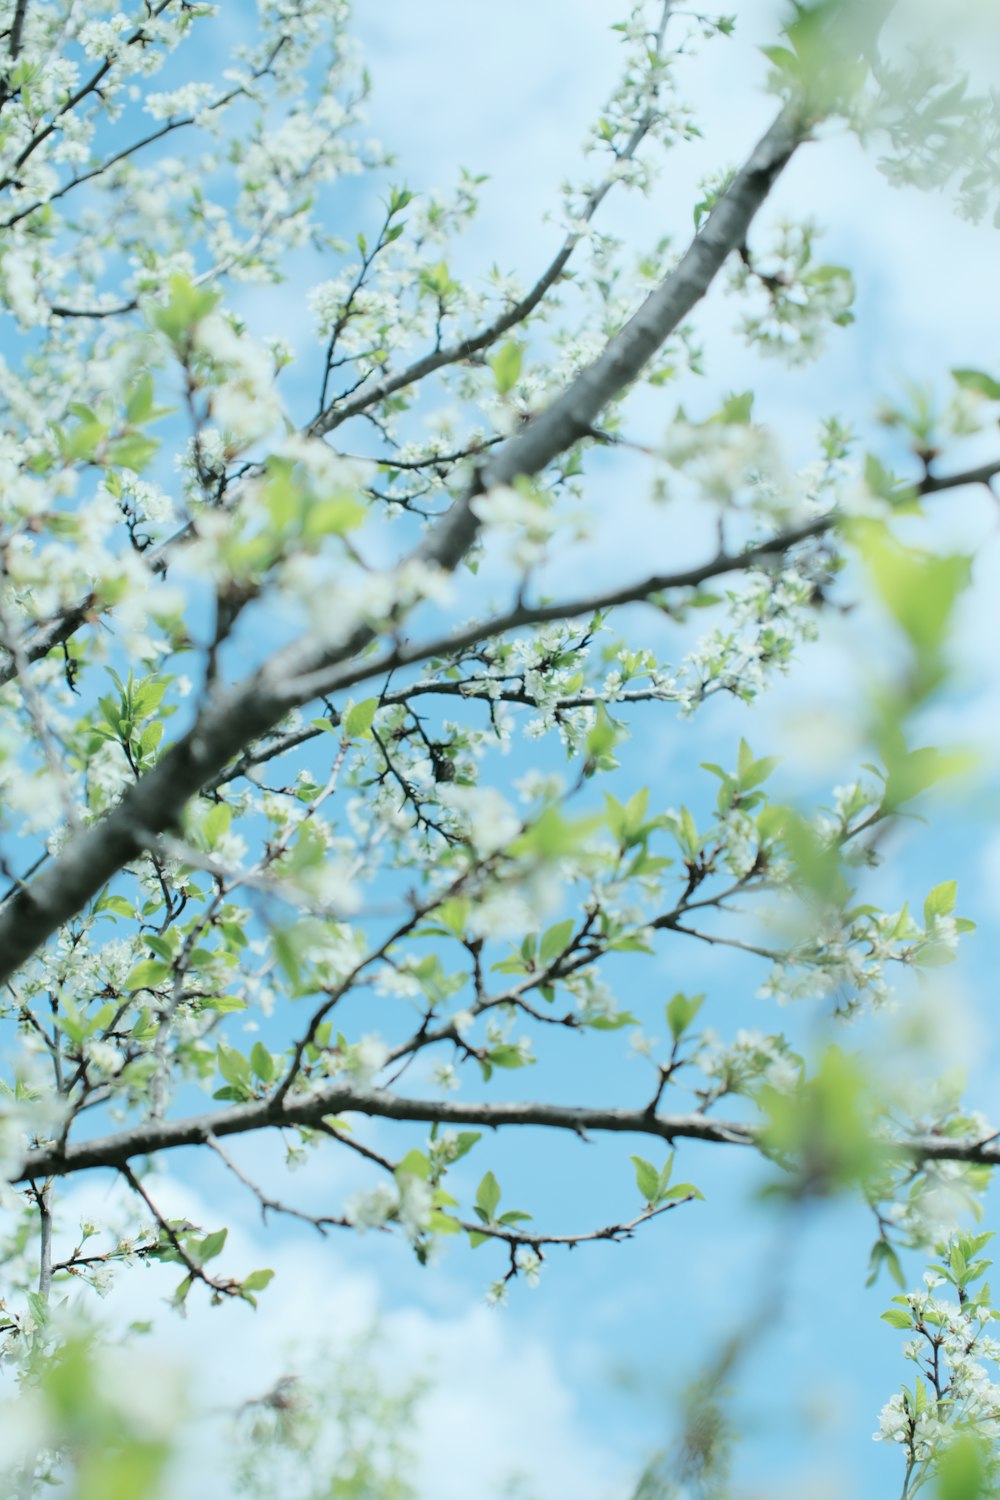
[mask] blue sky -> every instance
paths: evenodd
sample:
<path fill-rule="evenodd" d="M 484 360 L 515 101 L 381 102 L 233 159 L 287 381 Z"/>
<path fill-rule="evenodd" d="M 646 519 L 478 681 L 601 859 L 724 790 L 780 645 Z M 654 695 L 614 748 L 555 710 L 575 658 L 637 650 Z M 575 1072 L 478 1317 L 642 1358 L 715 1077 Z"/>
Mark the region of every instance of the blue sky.
<path fill-rule="evenodd" d="M 643 1458 L 667 1436 L 671 1400 L 776 1273 L 786 1284 L 784 1316 L 735 1375 L 734 1413 L 745 1434 L 735 1456 L 735 1494 L 815 1496 L 889 1492 L 900 1482 L 898 1454 L 870 1441 L 879 1408 L 904 1375 L 899 1336 L 876 1321 L 893 1288 L 863 1289 L 871 1221 L 851 1202 L 817 1206 L 798 1224 L 787 1265 L 780 1264 L 775 1222 L 754 1199 L 764 1171 L 749 1154 L 688 1147 L 677 1166 L 708 1198 L 652 1223 L 634 1242 L 553 1255 L 535 1292 L 517 1286 L 507 1310 L 486 1310 L 482 1293 L 501 1265 L 498 1253 L 450 1247 L 441 1263 L 422 1270 L 400 1244 L 374 1236 L 325 1242 L 279 1224 L 263 1235 L 250 1202 L 186 1156 L 171 1163 L 163 1200 L 197 1220 L 233 1222 L 232 1264 L 274 1266 L 279 1273 L 258 1310 L 193 1306 L 185 1324 L 161 1314 L 152 1347 L 196 1369 L 195 1382 L 242 1400 L 296 1361 L 295 1344 L 345 1342 L 372 1317 L 381 1321 L 387 1369 L 430 1369 L 436 1381 L 417 1434 L 427 1500 L 499 1494 L 502 1473 L 518 1468 L 532 1477 L 538 1500 L 624 1500 Z M 558 229 L 543 222 L 566 175 L 580 175 L 578 145 L 615 76 L 614 0 L 509 0 L 503 7 L 458 0 L 387 0 L 359 7 L 358 27 L 374 78 L 371 131 L 399 153 L 391 178 L 419 191 L 452 185 L 459 166 L 490 173 L 479 214 L 454 263 L 465 274 L 498 262 L 529 275 L 550 255 Z M 813 213 L 830 228 L 824 254 L 851 266 L 858 284 L 858 324 L 831 337 L 825 358 L 793 373 L 744 349 L 729 330 L 736 317 L 716 290 L 696 318 L 708 352 L 706 380 L 636 401 L 629 420 L 638 437 L 659 436 L 679 399 L 707 413 L 727 390 L 756 387 L 758 415 L 777 429 L 794 461 L 809 458 L 819 419 L 837 410 L 865 430 L 874 402 L 904 376 L 940 381 L 952 364 L 996 369 L 996 322 L 988 316 L 997 262 L 997 232 L 959 224 L 941 199 L 889 191 L 852 140 L 830 138 L 794 161 L 765 215 Z M 635 717 L 620 784 L 651 783 L 662 803 L 708 805 L 712 789 L 697 762 L 732 760 L 740 734 L 761 754 L 784 754 L 784 786 L 802 797 L 850 777 L 858 754 L 852 723 L 872 625 L 867 610 L 845 617 L 753 711 L 716 701 L 685 723 L 661 706 Z M 886 907 L 921 898 L 937 879 L 959 878 L 960 910 L 981 924 L 947 981 L 972 1018 L 974 1103 L 988 1109 L 995 1051 L 990 954 L 1000 934 L 1000 855 L 995 785 L 985 773 L 973 793 L 942 799 L 929 826 L 901 829 L 876 889 Z M 672 157 L 649 202 L 613 195 L 601 221 L 637 246 L 689 232 L 693 185 L 701 172 L 739 159 L 773 113 L 754 41 L 773 38 L 777 5 L 754 0 L 741 7 L 737 41 L 715 42 L 689 76 L 706 141 Z M 636 1207 L 626 1141 L 545 1144 L 527 1136 L 489 1144 L 489 1161 L 476 1153 L 466 1184 L 490 1164 L 509 1198 L 553 1229 L 588 1228 Z M 996 515 L 981 497 L 947 496 L 932 525 L 942 543 L 977 547 L 977 587 L 965 608 L 956 647 L 960 679 L 929 725 L 941 737 L 988 744 L 998 716 Z M 774 1016 L 754 996 L 762 971 L 694 944 L 621 976 L 646 988 L 639 1002 L 655 1013 L 674 988 L 708 989 L 717 1028 L 804 1026 L 803 1017 Z M 700 540 L 673 511 L 652 532 L 621 524 L 621 479 L 600 470 L 591 489 L 606 517 L 594 536 L 601 577 L 632 576 L 657 547 L 673 559 Z M 556 1087 L 565 1098 L 642 1097 L 648 1082 L 622 1039 L 592 1038 L 566 1057 Z M 284 287 L 246 291 L 256 332 L 282 331 L 304 355 L 311 347 L 302 281 L 323 278 L 303 263 Z M 304 1206 L 339 1200 L 362 1181 L 354 1165 L 323 1153 L 290 1182 Z M 208 1437 L 196 1439 L 184 1492 L 193 1500 L 220 1497 Z M 161 1271 L 124 1277 L 110 1305 L 131 1317 L 147 1309 Z M 366 211 L 363 186 L 352 184 L 339 207 L 347 214 Z M 258 1141 L 245 1149 L 265 1169 L 274 1146 Z M 640 465 L 622 471 L 638 492 L 648 483 Z M 93 1183 L 72 1201 L 101 1202 L 105 1189 Z M 531 1069 L 509 1083 L 532 1091 Z M 628 629 L 637 638 L 648 625 L 637 614 Z"/>

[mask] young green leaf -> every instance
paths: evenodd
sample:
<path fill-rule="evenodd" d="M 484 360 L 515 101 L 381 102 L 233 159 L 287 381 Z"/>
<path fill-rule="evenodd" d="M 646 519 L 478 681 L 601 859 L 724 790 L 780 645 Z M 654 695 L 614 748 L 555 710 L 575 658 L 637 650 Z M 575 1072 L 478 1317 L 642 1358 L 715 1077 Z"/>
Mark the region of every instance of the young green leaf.
<path fill-rule="evenodd" d="M 659 1174 L 654 1166 L 646 1160 L 633 1154 L 631 1158 L 635 1168 L 636 1181 L 640 1194 L 648 1204 L 652 1204 L 656 1201 L 659 1185 Z"/>
<path fill-rule="evenodd" d="M 477 1190 L 475 1202 L 477 1209 L 481 1210 L 484 1217 L 484 1222 L 493 1222 L 496 1209 L 499 1203 L 501 1195 L 501 1189 L 493 1173 L 489 1170 L 482 1179 Z"/>
<path fill-rule="evenodd" d="M 378 704 L 378 698 L 370 698 L 356 704 L 352 704 L 345 713 L 341 722 L 341 731 L 345 739 L 367 738 L 370 734 Z"/>
<path fill-rule="evenodd" d="M 512 340 L 503 345 L 489 360 L 498 393 L 502 395 L 508 394 L 516 385 L 521 373 L 523 358 L 523 345 Z"/>

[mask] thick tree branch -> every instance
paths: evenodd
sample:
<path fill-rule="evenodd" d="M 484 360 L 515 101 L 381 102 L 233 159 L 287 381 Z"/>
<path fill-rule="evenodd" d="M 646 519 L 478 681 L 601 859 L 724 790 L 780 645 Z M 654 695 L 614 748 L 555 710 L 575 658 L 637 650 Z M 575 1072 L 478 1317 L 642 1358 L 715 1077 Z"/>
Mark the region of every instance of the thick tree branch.
<path fill-rule="evenodd" d="M 507 613 L 443 637 L 412 645 L 404 644 L 380 657 L 350 660 L 370 642 L 373 632 L 361 624 L 342 646 L 327 650 L 328 661 L 308 672 L 309 656 L 324 653 L 307 640 L 279 653 L 239 689 L 208 708 L 197 726 L 134 786 L 107 818 L 69 845 L 41 876 L 6 902 L 7 911 L 0 915 L 0 980 L 8 977 L 48 935 L 87 901 L 116 871 L 176 825 L 185 802 L 206 786 L 218 787 L 251 765 L 311 737 L 311 730 L 281 739 L 274 749 L 249 757 L 245 751 L 296 706 L 434 656 L 449 655 L 517 628 L 576 617 L 701 583 L 782 553 L 800 542 L 828 531 L 839 518 L 832 512 L 734 553 L 722 550 L 706 562 L 671 574 L 654 575 L 618 589 L 546 605 L 519 605 Z M 906 493 L 934 494 L 971 484 L 988 484 L 1000 471 L 999 460 L 947 476 L 925 476 Z M 24 647 L 29 660 L 45 654 L 37 640 Z M 0 668 L 0 685 L 16 673 L 13 661 Z M 55 625 L 46 629 L 47 651 L 59 639 Z M 237 756 L 236 767 L 225 768 Z"/>
<path fill-rule="evenodd" d="M 240 686 L 211 701 L 193 728 L 125 796 L 105 819 L 72 841 L 32 884 L 18 893 L 0 916 L 0 981 L 10 976 L 60 924 L 76 913 L 125 864 L 177 825 L 183 806 L 232 759 L 294 709 L 317 695 L 316 679 L 353 659 L 374 639 L 373 629 L 361 620 L 346 623 L 332 642 L 318 641 L 311 633 L 279 652 Z M 581 372 L 545 411 L 502 445 L 469 490 L 430 531 L 415 556 L 441 569 L 452 570 L 473 545 L 479 527 L 473 502 L 486 488 L 537 473 L 590 430 L 605 406 L 628 387 L 659 347 L 705 293 L 730 252 L 744 240 L 750 223 L 798 144 L 807 136 L 807 127 L 798 112 L 786 106 L 762 138 L 679 262 L 590 367 Z"/>
<path fill-rule="evenodd" d="M 417 1100 L 378 1090 L 365 1090 L 334 1083 L 303 1096 L 291 1094 L 278 1101 L 263 1099 L 175 1121 L 147 1121 L 115 1133 L 79 1143 L 41 1147 L 28 1152 L 13 1182 L 70 1176 L 98 1168 L 124 1169 L 130 1161 L 177 1147 L 211 1145 L 214 1140 L 270 1129 L 302 1126 L 319 1128 L 328 1116 L 354 1113 L 374 1118 L 497 1129 L 516 1126 L 532 1126 L 570 1132 L 585 1139 L 588 1132 L 647 1135 L 670 1142 L 687 1139 L 726 1145 L 755 1146 L 760 1131 L 742 1121 L 715 1119 L 701 1113 L 659 1114 L 646 1109 L 608 1108 L 557 1105 L 543 1102 L 464 1102 L 448 1099 Z M 1000 1166 L 1000 1137 L 956 1138 L 932 1133 L 878 1143 L 888 1159 L 919 1162 L 946 1160 Z"/>
<path fill-rule="evenodd" d="M 27 0 L 17 0 L 15 13 L 10 33 L 8 52 L 10 58 L 15 61 L 20 54 L 23 28 L 27 9 Z"/>
<path fill-rule="evenodd" d="M 809 136 L 808 125 L 796 110 L 786 106 L 766 132 L 674 269 L 663 279 L 595 361 L 581 372 L 559 397 L 501 446 L 480 472 L 479 479 L 427 536 L 417 554 L 443 568 L 453 569 L 469 549 L 479 527 L 472 506 L 478 496 L 495 485 L 511 485 L 518 477 L 535 475 L 575 443 L 589 436 L 605 407 L 625 391 L 676 328 L 704 296 L 730 253 L 743 241 L 753 219 L 797 147 Z"/>
<path fill-rule="evenodd" d="M 653 1115 L 644 1110 L 580 1108 L 542 1103 L 461 1103 L 451 1100 L 415 1100 L 376 1090 L 362 1090 L 336 1083 L 304 1096 L 288 1095 L 276 1105 L 270 1098 L 178 1121 L 150 1121 L 93 1141 L 41 1148 L 28 1153 L 16 1181 L 65 1176 L 100 1167 L 120 1169 L 130 1161 L 161 1151 L 269 1128 L 296 1126 L 317 1127 L 327 1116 L 356 1113 L 372 1117 L 421 1122 L 492 1127 L 533 1125 L 568 1131 L 582 1137 L 589 1131 L 641 1133 L 670 1140 L 688 1138 L 743 1145 L 753 1145 L 753 1133 L 745 1124 L 710 1119 L 702 1115 Z"/>

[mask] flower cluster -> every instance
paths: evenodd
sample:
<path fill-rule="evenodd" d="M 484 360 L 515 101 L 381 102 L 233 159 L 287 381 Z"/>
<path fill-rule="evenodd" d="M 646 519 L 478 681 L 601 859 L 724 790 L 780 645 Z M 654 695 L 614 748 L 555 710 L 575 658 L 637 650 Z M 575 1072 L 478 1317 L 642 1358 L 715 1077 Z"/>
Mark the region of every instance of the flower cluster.
<path fill-rule="evenodd" d="M 1000 1343 L 987 1330 L 1000 1315 L 992 1304 L 988 1284 L 973 1290 L 991 1263 L 978 1257 L 992 1235 L 959 1233 L 939 1246 L 940 1260 L 924 1276 L 925 1290 L 899 1294 L 883 1317 L 891 1326 L 912 1335 L 904 1347 L 904 1357 L 916 1366 L 915 1384 L 892 1396 L 882 1409 L 874 1440 L 899 1444 L 906 1457 L 908 1486 L 935 1473 L 944 1453 L 960 1438 L 972 1437 L 985 1470 L 996 1471 L 996 1447 L 1000 1434 L 1000 1380 L 996 1379 L 1000 1356 Z M 936 1294 L 938 1288 L 948 1285 L 956 1295 L 954 1299 Z"/>

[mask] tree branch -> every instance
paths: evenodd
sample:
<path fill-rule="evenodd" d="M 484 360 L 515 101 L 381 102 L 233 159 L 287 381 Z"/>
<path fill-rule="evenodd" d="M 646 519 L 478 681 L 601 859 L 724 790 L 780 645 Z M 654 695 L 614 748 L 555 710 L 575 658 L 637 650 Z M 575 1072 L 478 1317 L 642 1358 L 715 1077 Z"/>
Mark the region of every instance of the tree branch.
<path fill-rule="evenodd" d="M 835 525 L 839 517 L 832 512 L 733 553 L 722 550 L 706 562 L 669 574 L 654 574 L 622 587 L 546 604 L 533 605 L 520 603 L 503 615 L 470 624 L 462 630 L 413 645 L 403 644 L 382 656 L 345 667 L 335 663 L 298 682 L 308 693 L 307 701 L 431 658 L 451 655 L 523 627 L 570 620 L 622 605 L 648 601 L 655 595 L 696 586 L 728 573 L 747 570 L 756 562 L 783 554 L 801 541 L 824 534 Z"/>
<path fill-rule="evenodd" d="M 123 865 L 177 825 L 185 803 L 226 764 L 292 710 L 317 695 L 316 680 L 357 656 L 374 639 L 374 630 L 360 619 L 347 625 L 332 643 L 317 641 L 311 633 L 276 654 L 238 687 L 211 700 L 191 730 L 129 791 L 107 817 L 70 842 L 62 853 L 26 888 L 18 892 L 0 916 L 0 982 L 11 975 L 62 923 L 77 912 Z M 474 544 L 479 526 L 472 502 L 488 487 L 536 473 L 590 430 L 605 405 L 625 390 L 672 331 L 704 295 L 730 252 L 745 239 L 749 224 L 808 128 L 797 111 L 786 106 L 751 154 L 682 258 L 590 367 L 581 372 L 545 411 L 502 445 L 474 483 L 430 531 L 413 556 L 450 572 Z"/>
<path fill-rule="evenodd" d="M 303 1126 L 320 1129 L 328 1116 L 353 1113 L 372 1118 L 496 1129 L 531 1126 L 570 1132 L 585 1139 L 588 1132 L 654 1136 L 669 1142 L 684 1139 L 747 1147 L 759 1144 L 760 1129 L 741 1121 L 716 1119 L 702 1113 L 658 1114 L 647 1109 L 605 1108 L 560 1105 L 537 1101 L 462 1102 L 449 1099 L 411 1099 L 383 1091 L 356 1088 L 337 1082 L 303 1095 L 292 1094 L 279 1101 L 263 1099 L 175 1121 L 147 1121 L 115 1133 L 79 1143 L 39 1147 L 28 1152 L 12 1183 L 69 1176 L 98 1168 L 125 1169 L 130 1161 L 166 1150 L 210 1144 L 215 1140 L 262 1130 Z M 959 1138 L 929 1133 L 892 1140 L 879 1139 L 878 1146 L 888 1160 L 923 1162 L 948 1160 L 1000 1167 L 1000 1135 Z"/>
<path fill-rule="evenodd" d="M 385 1092 L 353 1088 L 338 1082 L 304 1095 L 291 1094 L 277 1103 L 269 1098 L 178 1121 L 149 1121 L 93 1141 L 38 1148 L 28 1153 L 14 1182 L 47 1176 L 61 1177 L 104 1166 L 121 1171 L 129 1161 L 162 1151 L 268 1128 L 317 1127 L 329 1116 L 355 1113 L 378 1118 L 497 1128 L 507 1125 L 533 1125 L 568 1131 L 583 1137 L 589 1130 L 652 1135 L 669 1141 L 686 1138 L 742 1145 L 754 1144 L 754 1132 L 743 1123 L 714 1120 L 700 1114 L 654 1116 L 643 1110 L 562 1106 L 540 1102 L 461 1103 L 453 1100 L 415 1100 Z"/>
<path fill-rule="evenodd" d="M 177 1229 L 161 1212 L 138 1178 L 124 1161 L 119 1164 L 118 1170 L 131 1189 L 143 1202 L 153 1217 L 164 1239 L 171 1247 L 179 1262 L 186 1270 L 191 1281 L 199 1281 L 220 1296 L 240 1296 L 240 1283 L 230 1278 L 216 1278 L 209 1274 L 201 1263 L 187 1251 Z"/>
<path fill-rule="evenodd" d="M 446 347 L 437 347 L 396 374 L 388 377 L 351 401 L 341 397 L 319 413 L 307 429 L 311 436 L 326 434 L 402 389 L 419 381 L 439 369 L 469 358 L 489 347 L 511 329 L 523 323 L 560 279 L 573 253 L 583 236 L 579 230 L 573 230 L 566 237 L 558 252 L 527 294 L 479 332 Z M 632 160 L 657 119 L 654 99 L 637 123 L 629 139 L 616 157 L 616 163 Z M 610 175 L 588 194 L 579 218 L 588 225 L 617 179 Z M 664 0 L 660 24 L 655 37 L 655 49 L 660 52 L 674 0 Z"/>
<path fill-rule="evenodd" d="M 176 130 L 195 123 L 196 115 L 191 114 L 166 121 L 162 127 L 107 157 L 98 164 L 74 176 L 47 197 L 40 199 L 20 210 L 1 225 L 0 229 L 9 229 L 38 210 L 58 200 L 75 188 L 101 175 L 118 163 Z M 138 300 L 105 311 L 52 307 L 53 314 L 64 317 L 101 317 L 130 312 L 138 306 Z M 247 94 L 246 85 L 239 85 L 204 105 L 198 113 L 204 115 L 220 110 L 237 98 Z M 278 53 L 288 39 L 282 36 L 263 65 L 250 75 L 255 81 L 267 75 Z"/>
<path fill-rule="evenodd" d="M 86 98 L 99 90 L 102 81 L 117 61 L 119 53 L 111 52 L 103 60 L 99 67 L 84 84 L 55 111 L 51 120 L 30 138 L 13 163 L 12 174 L 0 181 L 0 190 L 15 185 L 17 172 L 39 146 L 60 127 L 60 120 Z M 122 50 L 144 40 L 147 35 L 144 23 L 122 40 Z M 147 20 L 155 19 L 172 4 L 175 0 L 159 0 L 158 4 L 151 8 Z"/>

